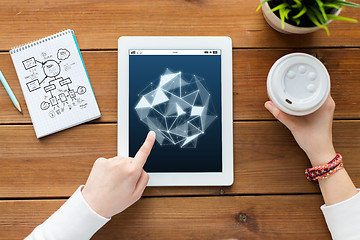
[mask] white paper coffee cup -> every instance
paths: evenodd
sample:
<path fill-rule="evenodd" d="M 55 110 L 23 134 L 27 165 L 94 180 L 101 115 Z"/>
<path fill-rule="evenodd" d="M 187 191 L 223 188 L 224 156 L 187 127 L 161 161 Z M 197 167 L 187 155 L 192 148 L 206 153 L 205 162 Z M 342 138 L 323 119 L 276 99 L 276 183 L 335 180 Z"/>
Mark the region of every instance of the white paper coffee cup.
<path fill-rule="evenodd" d="M 308 54 L 300 53 L 293 53 L 284 56 L 277 60 L 270 69 L 267 80 L 267 89 L 269 97 L 278 108 L 287 113 L 292 115 L 301 116 L 309 114 L 319 109 L 326 100 L 330 91 L 330 77 L 326 68 L 318 59 Z"/>

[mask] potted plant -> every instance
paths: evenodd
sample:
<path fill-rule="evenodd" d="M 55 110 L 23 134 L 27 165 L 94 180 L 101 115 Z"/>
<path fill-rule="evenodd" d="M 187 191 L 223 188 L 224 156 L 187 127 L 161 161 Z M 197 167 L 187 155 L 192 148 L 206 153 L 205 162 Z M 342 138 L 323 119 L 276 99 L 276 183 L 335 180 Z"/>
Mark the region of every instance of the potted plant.
<path fill-rule="evenodd" d="M 358 4 L 343 0 L 260 0 L 260 4 L 257 9 L 257 12 L 261 7 L 265 19 L 271 27 L 280 32 L 285 33 L 303 34 L 313 32 L 324 28 L 329 36 L 329 31 L 327 25 L 333 20 L 342 20 L 352 22 L 357 22 L 356 19 L 339 16 L 342 7 L 351 7 L 360 8 L 360 5 Z"/>

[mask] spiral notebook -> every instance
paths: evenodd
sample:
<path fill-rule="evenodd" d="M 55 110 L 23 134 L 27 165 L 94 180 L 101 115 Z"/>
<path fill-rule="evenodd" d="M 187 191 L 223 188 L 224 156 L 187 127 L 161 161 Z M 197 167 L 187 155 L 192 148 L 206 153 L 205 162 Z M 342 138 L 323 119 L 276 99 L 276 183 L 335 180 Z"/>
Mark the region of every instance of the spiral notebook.
<path fill-rule="evenodd" d="M 61 32 L 15 48 L 11 49 L 10 52 L 33 124 L 37 138 L 39 138 L 80 124 L 100 117 L 101 115 L 96 100 L 74 33 L 72 30 L 66 30 Z"/>

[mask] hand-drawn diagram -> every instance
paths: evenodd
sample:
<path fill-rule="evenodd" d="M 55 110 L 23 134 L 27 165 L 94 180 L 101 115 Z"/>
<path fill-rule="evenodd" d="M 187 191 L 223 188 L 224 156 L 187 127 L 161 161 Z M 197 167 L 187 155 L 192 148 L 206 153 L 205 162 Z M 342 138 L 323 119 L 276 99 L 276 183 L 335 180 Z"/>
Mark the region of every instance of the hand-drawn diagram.
<path fill-rule="evenodd" d="M 164 74 L 160 76 L 160 80 L 157 86 L 152 83 L 145 88 L 139 95 L 140 99 L 135 108 L 140 120 L 146 124 L 150 130 L 154 130 L 157 135 L 156 140 L 161 145 L 180 145 L 180 148 L 187 147 L 195 148 L 199 136 L 203 134 L 209 126 L 217 117 L 210 98 L 210 94 L 204 86 L 204 79 L 194 75 L 185 74 L 180 72 L 174 73 L 167 69 Z"/>
<path fill-rule="evenodd" d="M 57 50 L 56 58 L 44 52 L 41 53 L 42 62 L 34 57 L 32 57 L 22 61 L 24 69 L 30 74 L 24 78 L 27 79 L 31 79 L 26 84 L 29 91 L 40 95 L 39 89 L 43 89 L 44 96 L 43 100 L 40 104 L 40 109 L 44 111 L 48 111 L 50 117 L 53 118 L 67 110 L 71 110 L 76 106 L 80 106 L 80 108 L 85 108 L 87 104 L 79 97 L 86 92 L 87 88 L 83 86 L 71 87 L 74 85 L 72 80 L 70 77 L 66 77 L 66 71 L 70 70 L 75 63 L 67 63 L 64 71 L 60 65 L 70 57 L 70 53 L 66 48 L 61 48 Z"/>

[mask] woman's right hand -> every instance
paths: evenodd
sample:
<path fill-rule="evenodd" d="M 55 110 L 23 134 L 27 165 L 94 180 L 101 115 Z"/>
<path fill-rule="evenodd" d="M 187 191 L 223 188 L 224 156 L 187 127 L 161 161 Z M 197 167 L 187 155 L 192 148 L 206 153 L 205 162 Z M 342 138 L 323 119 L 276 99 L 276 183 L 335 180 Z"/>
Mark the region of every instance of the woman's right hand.
<path fill-rule="evenodd" d="M 318 110 L 311 114 L 304 116 L 295 116 L 289 115 L 283 112 L 270 101 L 265 103 L 265 107 L 281 122 L 291 131 L 298 144 L 305 152 L 308 156 L 313 166 L 322 165 L 327 163 L 335 157 L 336 153 L 333 146 L 332 139 L 332 127 L 333 115 L 335 108 L 335 104 L 330 95 L 329 95 L 326 101 Z M 357 191 L 345 169 L 343 168 L 328 178 L 324 179 L 319 179 L 319 185 L 326 205 L 329 206 L 343 201 L 357 194 Z"/>
<path fill-rule="evenodd" d="M 313 166 L 318 165 L 325 164 L 334 158 L 336 154 L 332 141 L 332 124 L 335 107 L 335 103 L 330 94 L 324 104 L 315 112 L 305 116 L 293 116 L 283 112 L 270 101 L 265 102 L 265 106 L 273 115 L 277 119 L 285 125 L 290 130 L 298 144 L 305 152 L 310 160 Z"/>
<path fill-rule="evenodd" d="M 100 158 L 96 160 L 87 181 L 85 186 L 82 191 L 83 196 L 85 200 L 93 210 L 103 217 L 110 218 L 126 209 L 140 199 L 149 179 L 149 175 L 142 169 L 150 153 L 155 141 L 155 132 L 151 131 L 150 130 L 144 143 L 139 150 L 134 158 L 118 156 L 110 159 Z"/>

